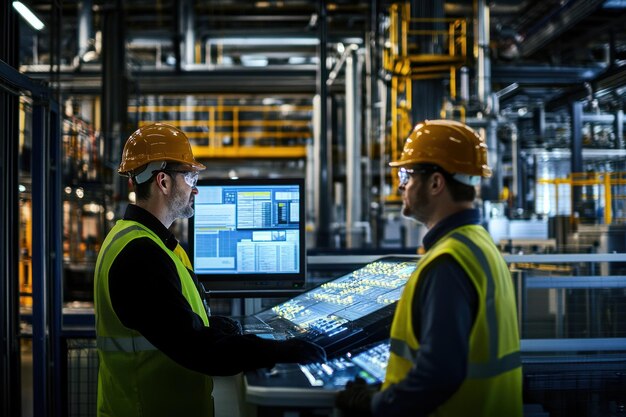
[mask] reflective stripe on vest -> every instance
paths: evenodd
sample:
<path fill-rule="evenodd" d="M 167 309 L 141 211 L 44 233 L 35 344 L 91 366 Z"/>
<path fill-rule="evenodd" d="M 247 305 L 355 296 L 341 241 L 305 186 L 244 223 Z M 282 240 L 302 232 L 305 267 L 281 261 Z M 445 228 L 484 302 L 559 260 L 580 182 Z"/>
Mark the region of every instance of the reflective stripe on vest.
<path fill-rule="evenodd" d="M 470 250 L 479 263 L 486 276 L 486 299 L 485 304 L 487 325 L 489 332 L 489 361 L 485 363 L 470 363 L 468 367 L 468 378 L 488 378 L 511 370 L 521 366 L 521 359 L 519 350 L 501 358 L 498 358 L 498 342 L 499 338 L 498 325 L 495 307 L 495 285 L 491 269 L 484 253 L 479 247 L 466 236 L 459 233 L 454 233 L 450 237 L 464 243 Z"/>
<path fill-rule="evenodd" d="M 394 338 L 390 338 L 390 352 L 391 352 L 413 363 L 417 362 L 416 361 L 416 356 L 419 349 L 414 349 L 410 347 L 408 343 L 402 340 Z"/>
<path fill-rule="evenodd" d="M 499 338 L 497 320 L 494 301 L 495 291 L 495 286 L 492 272 L 484 253 L 478 246 L 467 237 L 458 233 L 454 233 L 450 237 L 464 243 L 471 251 L 485 273 L 487 282 L 486 291 L 486 319 L 488 324 L 489 334 L 489 360 L 485 363 L 468 363 L 468 378 L 489 378 L 506 372 L 521 366 L 521 356 L 519 351 L 511 353 L 501 358 L 498 358 L 498 342 Z M 395 354 L 415 364 L 417 355 L 418 349 L 414 349 L 405 341 L 393 337 L 390 341 L 390 351 Z"/>

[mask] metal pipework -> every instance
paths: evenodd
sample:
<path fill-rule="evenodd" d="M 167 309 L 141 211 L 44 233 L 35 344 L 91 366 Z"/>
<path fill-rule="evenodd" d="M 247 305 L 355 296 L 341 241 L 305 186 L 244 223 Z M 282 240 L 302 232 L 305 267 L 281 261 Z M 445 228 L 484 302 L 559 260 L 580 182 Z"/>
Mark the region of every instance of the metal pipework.
<path fill-rule="evenodd" d="M 83 0 L 78 3 L 78 57 L 82 58 L 87 51 L 89 46 L 89 40 L 93 31 L 92 6 L 92 0 Z"/>
<path fill-rule="evenodd" d="M 346 62 L 345 85 L 346 107 L 346 180 L 347 184 L 346 237 L 346 244 L 348 248 L 360 247 L 362 243 L 360 228 L 355 226 L 362 223 L 362 169 L 361 165 L 362 143 L 361 114 L 361 94 L 363 57 L 359 55 L 354 47 L 349 47 Z"/>
<path fill-rule="evenodd" d="M 489 34 L 490 22 L 490 12 L 485 0 L 475 0 L 474 3 L 476 24 L 475 25 L 475 36 L 476 42 L 474 48 L 474 53 L 477 64 L 477 94 L 479 102 L 489 113 L 489 107 L 488 102 L 491 91 L 491 64 L 489 54 L 490 32 Z"/>

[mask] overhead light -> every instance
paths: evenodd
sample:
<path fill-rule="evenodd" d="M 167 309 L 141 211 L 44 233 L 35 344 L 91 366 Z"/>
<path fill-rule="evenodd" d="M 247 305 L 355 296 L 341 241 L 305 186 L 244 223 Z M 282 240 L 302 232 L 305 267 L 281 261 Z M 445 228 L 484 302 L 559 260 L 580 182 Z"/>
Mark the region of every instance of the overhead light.
<path fill-rule="evenodd" d="M 25 5 L 19 1 L 13 1 L 12 4 L 13 8 L 36 30 L 42 30 L 44 27 L 44 23 Z"/>

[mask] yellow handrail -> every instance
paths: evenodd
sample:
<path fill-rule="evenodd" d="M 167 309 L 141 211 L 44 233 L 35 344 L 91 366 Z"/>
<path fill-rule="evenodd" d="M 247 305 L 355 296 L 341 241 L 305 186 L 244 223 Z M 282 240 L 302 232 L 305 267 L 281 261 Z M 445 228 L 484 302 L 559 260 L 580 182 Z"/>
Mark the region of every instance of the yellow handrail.
<path fill-rule="evenodd" d="M 582 173 L 572 173 L 566 178 L 539 178 L 536 184 L 550 184 L 555 185 L 555 200 L 558 208 L 559 194 L 559 185 L 569 185 L 571 191 L 574 187 L 585 187 L 596 186 L 602 190 L 604 207 L 603 220 L 605 224 L 609 224 L 619 221 L 626 220 L 624 216 L 616 217 L 613 211 L 613 205 L 614 201 L 624 201 L 624 210 L 626 213 L 626 190 L 620 190 L 620 187 L 626 186 L 626 172 L 586 172 Z M 594 200 L 599 199 L 599 194 L 596 198 L 595 192 L 590 195 L 586 193 L 582 193 L 583 199 L 592 199 Z M 570 192 L 570 198 L 573 199 L 573 193 Z"/>
<path fill-rule="evenodd" d="M 139 126 L 152 123 L 156 120 L 170 124 L 183 130 L 192 142 L 193 152 L 201 158 L 302 158 L 306 156 L 306 144 L 313 137 L 312 126 L 313 106 L 298 104 L 266 105 L 243 105 L 229 104 L 224 97 L 218 96 L 215 105 L 209 104 L 191 105 L 187 104 L 149 105 L 131 105 L 128 109 L 130 113 L 139 113 Z"/>

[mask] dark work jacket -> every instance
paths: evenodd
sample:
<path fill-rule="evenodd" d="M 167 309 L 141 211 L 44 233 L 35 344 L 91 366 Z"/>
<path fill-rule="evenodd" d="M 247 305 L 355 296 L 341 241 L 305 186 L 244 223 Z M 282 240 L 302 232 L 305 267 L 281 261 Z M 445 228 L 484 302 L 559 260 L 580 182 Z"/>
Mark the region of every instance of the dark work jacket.
<path fill-rule="evenodd" d="M 469 336 L 476 317 L 478 305 L 478 295 L 468 276 L 452 256 L 445 255 L 434 260 L 422 277 L 413 299 L 413 319 L 415 336 L 420 341 L 420 351 L 415 365 L 404 380 L 374 395 L 372 402 L 373 416 L 427 416 L 450 397 L 459 388 L 465 377 L 469 347 Z M 424 236 L 423 242 L 426 252 L 441 238 L 452 230 L 464 225 L 480 223 L 479 211 L 471 209 L 456 213 L 441 221 Z"/>
<path fill-rule="evenodd" d="M 210 375 L 233 375 L 242 371 L 274 366 L 278 356 L 277 341 L 267 340 L 251 335 L 234 335 L 226 333 L 215 327 L 205 327 L 200 317 L 194 312 L 182 293 L 180 281 L 173 261 L 158 245 L 148 238 L 140 238 L 132 241 L 122 250 L 111 266 L 109 274 L 109 288 L 112 305 L 123 325 L 138 331 L 151 343 L 177 363 L 190 369 Z M 148 227 L 158 235 L 169 249 L 173 250 L 179 243 L 172 233 L 151 213 L 135 205 L 128 205 L 123 219 L 137 221 Z M 197 278 L 191 273 L 192 277 L 198 286 Z"/>

